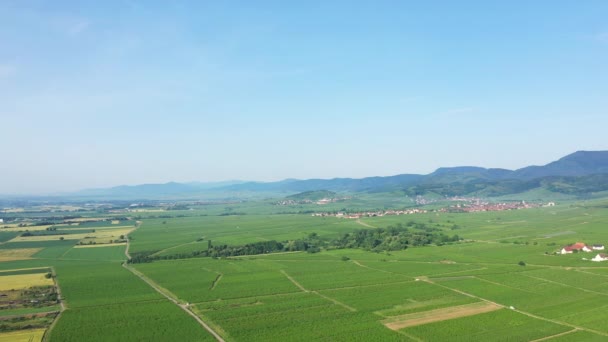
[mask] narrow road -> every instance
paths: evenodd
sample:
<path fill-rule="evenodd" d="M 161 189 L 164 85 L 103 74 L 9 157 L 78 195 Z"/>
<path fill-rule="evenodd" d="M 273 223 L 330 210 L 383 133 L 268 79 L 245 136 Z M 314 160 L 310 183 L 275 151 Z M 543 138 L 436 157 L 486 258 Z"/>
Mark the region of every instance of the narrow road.
<path fill-rule="evenodd" d="M 126 237 L 127 239 L 125 253 L 127 260 L 130 260 L 131 258 L 130 253 L 129 255 L 130 241 L 128 234 Z M 135 228 L 129 233 L 132 233 L 136 231 L 141 226 L 142 222 L 140 221 L 136 221 L 136 223 Z"/>
<path fill-rule="evenodd" d="M 145 275 L 129 266 L 126 260 L 123 264 L 123 267 L 142 280 L 146 283 L 157 292 L 166 298 L 196 320 L 199 324 L 213 336 L 216 340 L 222 342 L 226 341 L 208 325 L 198 317 L 195 313 L 191 311 L 188 304 L 183 304 L 178 301 L 169 291 L 162 288 L 152 280 L 145 276 Z M 131 259 L 129 252 L 130 241 L 127 237 L 127 246 L 125 250 L 125 256 L 127 257 L 127 261 Z M 136 226 L 134 231 L 141 226 L 142 222 L 137 220 Z"/>
<path fill-rule="evenodd" d="M 125 263 L 123 263 L 123 267 L 145 282 L 156 291 L 163 296 L 176 305 L 192 317 L 206 330 L 218 341 L 225 342 L 225 340 L 208 325 L 203 321 L 193 312 L 189 308 L 189 304 L 184 304 L 180 303 L 177 299 L 171 296 L 166 293 L 167 291 L 163 289 L 150 279 L 141 273 L 133 269 Z"/>

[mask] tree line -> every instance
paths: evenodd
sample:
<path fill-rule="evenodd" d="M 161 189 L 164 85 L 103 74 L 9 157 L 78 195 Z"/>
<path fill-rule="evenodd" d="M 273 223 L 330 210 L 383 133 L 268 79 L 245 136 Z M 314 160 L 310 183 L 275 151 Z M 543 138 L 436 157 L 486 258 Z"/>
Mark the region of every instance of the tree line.
<path fill-rule="evenodd" d="M 402 223 L 384 228 L 374 228 L 357 230 L 350 233 L 346 233 L 335 239 L 322 238 L 318 234 L 312 233 L 301 239 L 281 241 L 272 240 L 231 246 L 226 244 L 213 245 L 210 239 L 206 250 L 199 250 L 187 253 L 160 256 L 150 252 L 133 253 L 129 263 L 143 263 L 158 260 L 191 258 L 196 257 L 208 257 L 217 258 L 274 253 L 278 252 L 305 251 L 309 253 L 316 253 L 322 250 L 357 248 L 375 252 L 404 250 L 412 246 L 439 245 L 456 242 L 462 239 L 456 234 L 450 236 L 443 233 L 440 229 L 428 226 L 425 224 L 411 221 L 404 225 Z"/>

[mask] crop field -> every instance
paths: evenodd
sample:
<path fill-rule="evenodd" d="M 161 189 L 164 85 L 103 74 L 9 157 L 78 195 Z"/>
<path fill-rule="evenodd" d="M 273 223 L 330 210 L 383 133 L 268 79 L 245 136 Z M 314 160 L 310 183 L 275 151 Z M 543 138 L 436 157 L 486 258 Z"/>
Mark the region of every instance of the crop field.
<path fill-rule="evenodd" d="M 83 308 L 66 310 L 51 333 L 51 340 L 62 341 L 191 341 L 214 341 L 214 339 L 191 318 L 173 304 L 165 300 L 146 302 L 137 302 L 126 304 L 105 305 Z"/>
<path fill-rule="evenodd" d="M 0 230 L 0 243 L 11 240 L 19 234 L 18 232 L 7 232 L 3 230 Z"/>
<path fill-rule="evenodd" d="M 113 340 L 157 340 L 210 341 L 215 339 L 187 311 L 191 311 L 227 341 L 323 340 L 342 341 L 442 341 L 449 340 L 526 341 L 545 339 L 551 341 L 606 340 L 608 329 L 604 323 L 608 317 L 608 263 L 589 261 L 596 253 L 555 254 L 564 245 L 579 241 L 591 244 L 608 244 L 608 209 L 591 205 L 570 205 L 503 212 L 447 213 L 376 217 L 358 220 L 291 214 L 270 214 L 280 209 L 266 201 L 218 206 L 206 206 L 190 211 L 165 211 L 166 218 L 145 218 L 158 212 L 141 213 L 141 225 L 96 220 L 75 225 L 56 225 L 58 231 L 66 234 L 16 237 L 17 232 L 2 232 L 4 241 L 0 247 L 0 284 L 22 284 L 29 277 L 58 284 L 65 309 L 49 334 L 50 341 Z M 458 234 L 463 240 L 442 245 L 411 247 L 404 250 L 326 249 L 316 253 L 301 251 L 217 258 L 203 257 L 178 258 L 218 245 L 234 246 L 270 240 L 283 241 L 305 238 L 314 233 L 322 239 L 337 239 L 343 234 L 359 230 L 407 223 L 418 222 L 449 235 Z M 130 236 L 129 249 L 130 254 L 144 252 L 167 259 L 123 266 L 127 243 L 107 244 L 121 235 Z M 44 308 L 13 309 L 15 315 L 62 309 L 57 305 Z M 86 235 L 94 244 L 80 245 Z M 55 278 L 47 280 L 43 275 L 52 271 Z M 244 212 L 248 215 L 222 215 L 231 212 Z"/>
<path fill-rule="evenodd" d="M 8 249 L 0 250 L 0 262 L 4 261 L 21 260 L 29 259 L 33 255 L 40 251 L 42 248 L 25 248 L 21 249 Z"/>
<path fill-rule="evenodd" d="M 399 341 L 400 337 L 378 323 L 375 317 L 362 313 L 354 312 L 313 293 L 296 293 L 291 294 L 260 297 L 246 301 L 229 302 L 220 308 L 215 306 L 215 302 L 199 304 L 195 308 L 195 312 L 211 322 L 219 324 L 226 338 L 230 340 L 288 340 L 301 341 L 323 339 L 343 341 L 366 340 Z"/>
<path fill-rule="evenodd" d="M 45 273 L 36 273 L 32 274 L 6 275 L 0 274 L 0 291 L 11 290 L 26 289 L 34 286 L 38 286 L 53 285 L 53 280 L 45 277 Z"/>
<path fill-rule="evenodd" d="M 216 244 L 237 244 L 271 240 L 284 240 L 300 238 L 314 232 L 320 235 L 336 237 L 341 233 L 351 231 L 363 227 L 354 221 L 335 218 L 320 218 L 307 215 L 247 215 L 243 216 L 210 216 L 147 220 L 142 228 L 131 234 L 133 238 L 132 245 L 132 252 L 158 252 L 178 245 L 195 242 L 199 239 L 211 240 Z"/>
<path fill-rule="evenodd" d="M 124 261 L 126 244 L 101 244 L 97 245 L 91 245 L 75 246 L 63 254 L 60 258 L 63 260 L 96 260 L 119 261 Z"/>
<path fill-rule="evenodd" d="M 6 332 L 0 333 L 0 342 L 38 342 L 42 339 L 45 329 L 35 329 L 31 330 L 19 331 Z"/>
<path fill-rule="evenodd" d="M 572 328 L 541 320 L 532 318 L 522 314 L 506 309 L 460 318 L 420 325 L 403 329 L 402 331 L 408 335 L 427 341 L 469 341 L 473 340 L 478 341 L 530 341 L 555 335 L 573 330 Z"/>
<path fill-rule="evenodd" d="M 3 228 L 0 228 L 0 232 L 15 232 L 36 231 L 44 231 L 48 228 L 52 226 L 50 225 L 42 225 L 38 226 L 25 226 L 21 227 L 17 226 L 11 226 Z"/>
<path fill-rule="evenodd" d="M 113 257 L 114 253 L 124 253 L 124 247 L 120 246 L 120 250 L 112 250 L 116 247 L 73 249 L 79 253 L 80 260 L 58 260 L 54 262 L 57 278 L 67 308 L 51 332 L 51 340 L 63 341 L 152 340 L 167 340 L 170 336 L 181 341 L 199 341 L 212 340 L 211 336 L 198 325 L 196 321 L 160 295 L 117 262 L 103 262 L 102 258 Z M 108 330 L 108 326 L 116 328 Z M 96 261 L 85 261 L 89 259 Z"/>
<path fill-rule="evenodd" d="M 117 240 L 121 236 L 129 234 L 134 228 L 134 227 L 121 228 L 118 227 L 114 228 L 97 229 L 84 232 L 66 232 L 65 234 L 61 234 L 29 236 L 18 236 L 8 242 L 31 242 L 44 241 L 67 240 L 77 240 L 84 244 L 93 243 L 112 243 L 109 241 Z"/>

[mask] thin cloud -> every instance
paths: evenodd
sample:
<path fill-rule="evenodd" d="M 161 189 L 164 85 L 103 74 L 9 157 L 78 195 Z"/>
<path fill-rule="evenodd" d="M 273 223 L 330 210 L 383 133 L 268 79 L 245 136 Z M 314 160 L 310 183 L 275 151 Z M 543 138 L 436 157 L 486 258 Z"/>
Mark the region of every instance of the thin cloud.
<path fill-rule="evenodd" d="M 90 25 L 90 23 L 88 20 L 80 19 L 68 27 L 67 31 L 70 35 L 75 36 L 87 30 Z"/>
<path fill-rule="evenodd" d="M 9 77 L 14 75 L 17 73 L 17 69 L 15 66 L 4 64 L 0 64 L 0 78 Z"/>
<path fill-rule="evenodd" d="M 463 107 L 461 108 L 456 108 L 450 109 L 440 113 L 442 115 L 450 115 L 468 113 L 476 111 L 474 107 Z"/>

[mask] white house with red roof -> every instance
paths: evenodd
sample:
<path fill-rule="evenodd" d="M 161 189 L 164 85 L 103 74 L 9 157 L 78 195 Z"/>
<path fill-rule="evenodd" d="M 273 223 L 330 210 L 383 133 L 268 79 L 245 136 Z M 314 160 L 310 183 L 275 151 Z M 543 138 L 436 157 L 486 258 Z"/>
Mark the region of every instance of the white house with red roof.
<path fill-rule="evenodd" d="M 567 246 L 563 247 L 560 252 L 562 254 L 570 254 L 574 252 L 575 250 L 577 251 L 590 252 L 594 249 L 593 248 L 586 245 L 585 243 L 581 242 L 577 242 L 577 243 Z"/>

